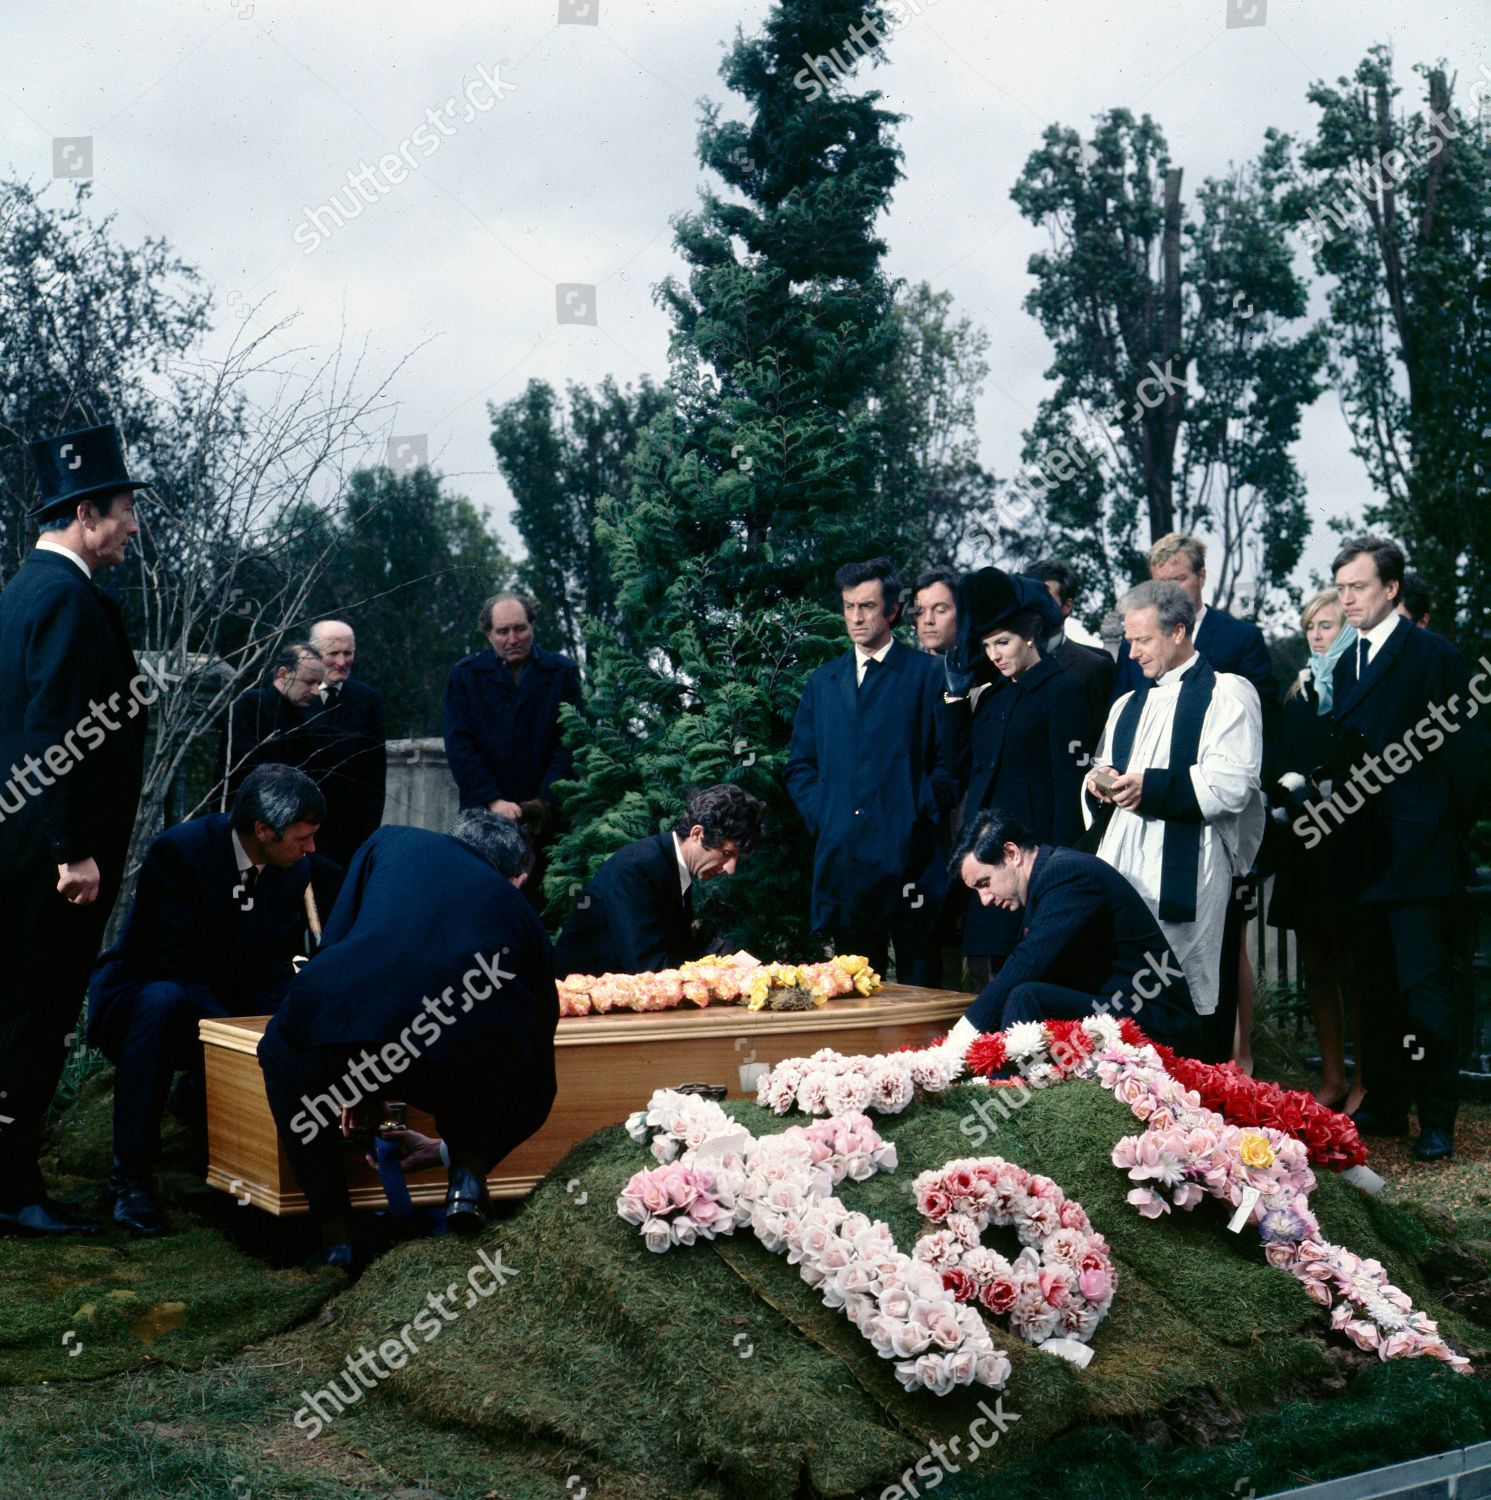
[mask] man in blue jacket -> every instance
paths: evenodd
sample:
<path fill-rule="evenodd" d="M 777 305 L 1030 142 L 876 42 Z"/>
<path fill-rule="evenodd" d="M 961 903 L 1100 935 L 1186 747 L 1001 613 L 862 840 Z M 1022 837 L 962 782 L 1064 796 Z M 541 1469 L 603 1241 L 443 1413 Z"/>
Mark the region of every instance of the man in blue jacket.
<path fill-rule="evenodd" d="M 157 1235 L 165 1226 L 150 1180 L 168 1088 L 176 1071 L 200 1078 L 203 1063 L 197 1023 L 204 1018 L 274 1013 L 289 986 L 303 925 L 303 903 L 316 831 L 325 813 L 325 800 L 312 779 L 293 767 L 268 763 L 251 771 L 236 794 L 231 814 L 213 814 L 169 828 L 152 842 L 143 861 L 133 903 L 118 940 L 95 966 L 90 992 L 89 1041 L 115 1063 L 114 1156 L 110 1180 L 114 1222 L 137 1235 Z"/>
<path fill-rule="evenodd" d="M 552 808 L 552 783 L 570 774 L 571 760 L 560 729 L 561 705 L 581 706 L 578 669 L 572 659 L 537 646 L 534 634 L 535 609 L 531 601 L 509 592 L 486 600 L 478 622 L 491 647 L 461 659 L 450 670 L 444 710 L 444 734 L 447 759 L 458 788 L 461 808 L 482 808 L 523 823 L 535 841 L 545 831 Z"/>
<path fill-rule="evenodd" d="M 893 943 L 897 978 L 901 983 L 926 984 L 935 980 L 930 938 L 948 885 L 939 820 L 957 798 L 956 778 L 947 763 L 942 725 L 945 678 L 942 663 L 897 641 L 891 632 L 901 613 L 902 584 L 888 558 L 841 566 L 836 575 L 851 650 L 811 674 L 797 711 L 785 774 L 786 786 L 815 841 L 811 926 L 830 935 L 838 952 L 863 954 L 883 974 Z"/>

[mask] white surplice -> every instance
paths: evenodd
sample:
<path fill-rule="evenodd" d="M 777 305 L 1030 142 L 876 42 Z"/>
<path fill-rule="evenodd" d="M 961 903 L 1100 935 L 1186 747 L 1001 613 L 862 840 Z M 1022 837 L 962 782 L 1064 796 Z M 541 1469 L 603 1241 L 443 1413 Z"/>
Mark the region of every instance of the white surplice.
<path fill-rule="evenodd" d="M 1249 871 L 1262 839 L 1266 819 L 1260 782 L 1262 751 L 1261 712 L 1256 688 L 1239 674 L 1215 673 L 1215 687 L 1203 723 L 1196 761 L 1190 773 L 1202 818 L 1195 922 L 1158 921 L 1183 970 L 1198 1015 L 1212 1015 L 1219 1002 L 1223 930 L 1232 877 Z M 1097 856 L 1123 873 L 1158 915 L 1166 821 L 1146 815 L 1142 800 L 1136 812 L 1115 807 Z M 1195 656 L 1166 674 L 1152 685 L 1142 710 L 1127 768 L 1131 774 L 1168 766 L 1175 713 L 1183 679 L 1199 658 Z M 1130 694 L 1113 703 L 1092 765 L 1108 765 L 1116 726 Z M 1083 796 L 1084 819 L 1090 827 L 1093 812 Z"/>

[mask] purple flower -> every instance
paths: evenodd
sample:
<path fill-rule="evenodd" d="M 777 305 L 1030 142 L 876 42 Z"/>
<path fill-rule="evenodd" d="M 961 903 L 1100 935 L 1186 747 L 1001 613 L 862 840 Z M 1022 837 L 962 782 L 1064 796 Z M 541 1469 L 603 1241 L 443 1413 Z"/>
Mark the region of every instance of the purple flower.
<path fill-rule="evenodd" d="M 1306 1231 L 1306 1223 L 1299 1214 L 1289 1209 L 1276 1209 L 1266 1213 L 1259 1223 L 1260 1240 L 1264 1243 L 1296 1243 L 1302 1239 Z"/>

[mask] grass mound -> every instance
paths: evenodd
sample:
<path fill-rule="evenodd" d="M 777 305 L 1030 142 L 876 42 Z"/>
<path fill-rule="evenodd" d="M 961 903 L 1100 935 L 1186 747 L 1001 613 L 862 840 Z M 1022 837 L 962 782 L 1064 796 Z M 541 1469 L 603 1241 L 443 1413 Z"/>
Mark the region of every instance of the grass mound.
<path fill-rule="evenodd" d="M 616 1191 L 649 1157 L 618 1128 L 586 1141 L 540 1186 L 522 1213 L 473 1245 L 439 1240 L 409 1246 L 379 1262 L 307 1337 L 315 1351 L 305 1377 L 309 1394 L 344 1372 L 346 1359 L 394 1338 L 451 1285 L 452 1314 L 401 1368 L 349 1403 L 349 1425 L 428 1429 L 477 1441 L 492 1453 L 504 1497 L 551 1495 L 572 1481 L 622 1497 L 853 1495 L 875 1490 L 968 1431 L 990 1394 L 908 1395 L 847 1319 L 825 1309 L 793 1268 L 745 1234 L 655 1256 L 613 1212 Z M 1432 1409 L 1444 1443 L 1471 1440 L 1491 1417 L 1484 1384 L 1423 1362 L 1410 1369 L 1381 1369 L 1328 1334 L 1327 1319 L 1289 1276 L 1266 1265 L 1253 1234 L 1229 1235 L 1218 1205 L 1147 1222 L 1126 1203 L 1127 1180 L 1108 1163 L 1114 1142 L 1137 1127 L 1132 1115 L 1095 1084 L 1075 1082 L 1037 1094 L 978 1149 L 1054 1177 L 1109 1239 L 1119 1270 L 1119 1292 L 1085 1371 L 996 1333 L 1015 1366 L 1001 1409 L 1019 1416 L 981 1460 L 981 1472 L 1048 1473 L 1052 1439 L 1074 1427 L 1111 1474 L 1136 1462 L 1128 1448 L 1176 1433 L 1206 1442 L 1237 1439 L 1246 1413 L 1266 1411 L 1291 1398 L 1317 1400 L 1345 1389 L 1373 1419 L 1423 1433 L 1422 1413 Z M 899 1171 L 839 1189 L 844 1202 L 888 1223 L 906 1251 L 920 1228 L 908 1186 L 919 1171 L 974 1151 L 972 1105 L 988 1093 L 966 1086 L 877 1125 L 900 1149 Z M 1361 1254 L 1375 1256 L 1464 1352 L 1484 1357 L 1486 1332 L 1445 1311 L 1428 1290 L 1418 1264 L 1435 1240 L 1414 1217 L 1326 1178 L 1312 1200 L 1327 1235 Z M 487 1297 L 467 1290 L 467 1273 L 481 1251 L 517 1274 Z M 761 1135 L 787 1124 L 746 1102 L 728 1110 Z"/>

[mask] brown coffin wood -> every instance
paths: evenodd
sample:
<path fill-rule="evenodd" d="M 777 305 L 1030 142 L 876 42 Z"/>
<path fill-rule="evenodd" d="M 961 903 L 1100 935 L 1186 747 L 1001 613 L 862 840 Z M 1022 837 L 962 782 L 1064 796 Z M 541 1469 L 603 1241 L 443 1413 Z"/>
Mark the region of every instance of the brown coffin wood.
<path fill-rule="evenodd" d="M 755 1077 L 762 1067 L 827 1046 L 846 1053 L 878 1053 L 927 1042 L 946 1031 L 968 1006 L 967 994 L 887 984 L 876 996 L 835 1000 L 808 1012 L 752 1012 L 737 1006 L 564 1018 L 555 1035 L 558 1096 L 545 1126 L 497 1165 L 487 1182 L 493 1197 L 521 1198 L 580 1141 L 642 1107 L 656 1088 L 692 1083 L 723 1085 L 731 1098 L 755 1097 Z M 208 1112 L 209 1184 L 279 1216 L 305 1213 L 308 1205 L 291 1173 L 265 1098 L 256 1050 L 268 1017 L 200 1021 L 199 1034 L 204 1045 Z M 352 1207 L 366 1209 L 387 1206 L 377 1173 L 350 1147 L 345 1154 Z M 409 1193 L 416 1204 L 444 1202 L 447 1172 L 436 1169 L 409 1175 Z M 433 1135 L 432 1117 L 411 1106 L 407 1117 L 410 1128 Z"/>

